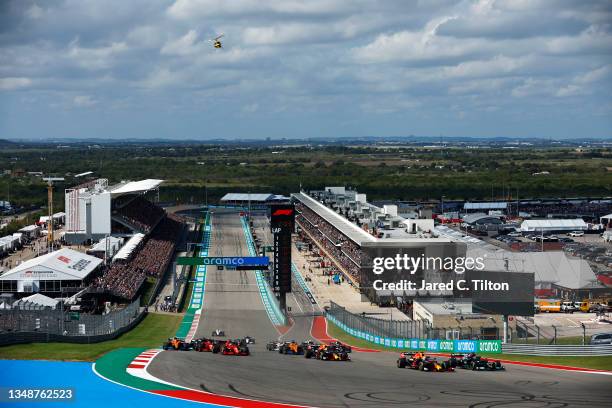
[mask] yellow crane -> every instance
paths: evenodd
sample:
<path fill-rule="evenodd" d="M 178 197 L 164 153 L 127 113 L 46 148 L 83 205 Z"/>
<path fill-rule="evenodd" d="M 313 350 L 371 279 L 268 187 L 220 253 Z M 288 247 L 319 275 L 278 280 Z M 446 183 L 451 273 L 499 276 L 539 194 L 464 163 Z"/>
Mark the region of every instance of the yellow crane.
<path fill-rule="evenodd" d="M 54 226 L 53 213 L 53 183 L 56 181 L 64 181 L 64 177 L 47 177 L 42 180 L 47 181 L 48 199 L 48 217 L 47 221 L 48 237 L 48 249 L 50 253 L 53 249 L 53 230 Z"/>

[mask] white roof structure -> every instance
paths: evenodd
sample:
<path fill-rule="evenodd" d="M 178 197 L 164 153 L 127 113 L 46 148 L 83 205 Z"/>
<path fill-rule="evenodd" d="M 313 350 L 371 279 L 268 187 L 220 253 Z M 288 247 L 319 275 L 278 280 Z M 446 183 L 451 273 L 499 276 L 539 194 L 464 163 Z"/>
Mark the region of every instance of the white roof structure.
<path fill-rule="evenodd" d="M 547 231 L 570 230 L 568 231 L 577 230 L 587 230 L 588 226 L 582 219 L 547 219 L 545 220 L 526 220 L 521 223 L 520 230 L 524 232 L 535 231 Z"/>
<path fill-rule="evenodd" d="M 141 233 L 137 233 L 128 240 L 125 244 L 117 253 L 113 258 L 113 261 L 120 260 L 125 260 L 129 258 L 134 250 L 140 243 L 144 239 L 145 235 Z"/>
<path fill-rule="evenodd" d="M 111 254 L 115 252 L 121 246 L 123 242 L 123 238 L 110 236 L 102 239 L 91 247 L 89 251 L 96 252 L 104 252 L 107 248 L 107 240 L 108 242 L 109 251 L 112 253 Z"/>
<path fill-rule="evenodd" d="M 465 202 L 463 208 L 465 210 L 487 210 L 492 209 L 490 210 L 498 209 L 496 210 L 505 209 L 509 206 L 507 202 L 489 202 L 477 203 Z"/>
<path fill-rule="evenodd" d="M 28 225 L 18 230 L 21 232 L 30 232 L 35 230 L 40 229 L 40 227 L 36 225 Z"/>
<path fill-rule="evenodd" d="M 271 200 L 276 196 L 274 194 L 266 193 L 261 194 L 257 193 L 246 194 L 240 193 L 227 193 L 222 197 L 220 201 L 244 201 L 261 202 L 265 202 Z"/>
<path fill-rule="evenodd" d="M 0 280 L 82 280 L 98 267 L 103 262 L 101 259 L 67 248 L 61 249 L 24 262 L 0 276 Z"/>
<path fill-rule="evenodd" d="M 32 295 L 18 300 L 13 303 L 13 308 L 18 308 L 33 305 L 31 306 L 49 307 L 54 308 L 60 303 L 59 301 L 44 295 L 37 293 Z"/>
<path fill-rule="evenodd" d="M 110 193 L 113 198 L 124 194 L 139 193 L 144 193 L 148 191 L 153 190 L 159 187 L 164 181 L 159 179 L 144 179 L 146 180 L 134 181 L 120 184 L 109 188 Z"/>
<path fill-rule="evenodd" d="M 484 257 L 485 271 L 533 272 L 536 283 L 551 283 L 557 286 L 569 289 L 576 289 L 596 287 L 597 279 L 592 269 L 587 261 L 579 258 L 569 258 L 563 251 L 529 252 L 512 252 L 501 249 L 493 250 L 484 247 L 468 246 L 467 257 Z"/>
<path fill-rule="evenodd" d="M 346 236 L 359 245 L 363 242 L 377 242 L 376 238 L 324 205 L 320 203 L 306 194 L 300 192 L 291 195 L 311 209 Z"/>
<path fill-rule="evenodd" d="M 600 216 L 600 220 L 603 220 L 604 219 L 609 221 L 612 220 L 612 213 L 601 217 Z"/>

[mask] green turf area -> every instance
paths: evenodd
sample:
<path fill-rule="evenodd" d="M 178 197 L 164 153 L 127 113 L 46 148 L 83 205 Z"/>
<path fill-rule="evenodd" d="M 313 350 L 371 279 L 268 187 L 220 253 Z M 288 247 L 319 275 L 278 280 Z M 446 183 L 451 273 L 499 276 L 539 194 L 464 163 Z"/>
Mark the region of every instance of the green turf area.
<path fill-rule="evenodd" d="M 483 353 L 482 356 L 489 356 L 501 359 L 508 360 L 563 365 L 596 369 L 608 370 L 612 370 L 612 356 L 575 357 L 541 356 L 518 355 L 512 354 L 487 354 Z M 358 347 L 387 351 L 398 352 L 398 349 L 377 345 L 352 336 L 343 331 L 336 325 L 328 321 L 328 334 L 332 337 L 349 344 Z"/>
<path fill-rule="evenodd" d="M 143 292 L 141 298 L 141 306 L 145 306 L 149 304 L 150 301 L 157 282 L 157 278 L 153 277 L 147 277 L 147 278 L 144 283 L 144 287 Z"/>
<path fill-rule="evenodd" d="M 172 337 L 179 327 L 182 317 L 181 315 L 166 315 L 149 313 L 139 325 L 129 332 L 114 340 L 99 343 L 89 344 L 55 343 L 33 343 L 0 347 L 0 359 L 24 359 L 31 360 L 35 359 L 54 360 L 87 361 L 94 361 L 104 354 L 115 349 L 127 347 L 160 347 L 168 337 Z"/>
<path fill-rule="evenodd" d="M 180 313 L 185 313 L 189 307 L 191 302 L 191 298 L 193 290 L 193 286 L 194 284 L 193 282 L 189 282 L 186 287 L 183 293 L 183 297 L 178 309 Z M 190 272 L 189 279 L 193 279 L 193 277 L 191 273 Z M 192 266 L 191 270 L 195 269 Z"/>

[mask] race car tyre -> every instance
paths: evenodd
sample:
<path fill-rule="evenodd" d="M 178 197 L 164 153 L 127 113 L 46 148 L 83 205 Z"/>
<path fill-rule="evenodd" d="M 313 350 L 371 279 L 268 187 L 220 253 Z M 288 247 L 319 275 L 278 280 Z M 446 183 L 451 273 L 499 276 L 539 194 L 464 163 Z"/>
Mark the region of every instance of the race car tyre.
<path fill-rule="evenodd" d="M 425 366 L 423 362 L 420 362 L 418 368 L 420 371 L 424 371 L 425 370 Z"/>
<path fill-rule="evenodd" d="M 406 359 L 404 358 L 402 358 L 397 360 L 397 367 L 400 368 L 405 368 L 407 363 Z"/>
<path fill-rule="evenodd" d="M 305 358 L 309 359 L 313 356 L 313 352 L 309 350 L 307 350 L 304 354 Z"/>

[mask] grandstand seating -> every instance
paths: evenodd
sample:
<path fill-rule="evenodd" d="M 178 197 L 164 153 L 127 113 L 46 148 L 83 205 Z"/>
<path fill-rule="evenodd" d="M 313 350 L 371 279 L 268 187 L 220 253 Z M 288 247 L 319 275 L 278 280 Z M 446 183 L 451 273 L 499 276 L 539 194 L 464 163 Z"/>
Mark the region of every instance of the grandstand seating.
<path fill-rule="evenodd" d="M 140 196 L 138 196 L 113 212 L 113 216 L 118 217 L 133 226 L 140 230 L 144 233 L 148 233 L 153 230 L 157 224 L 164 215 L 163 209 L 157 206 Z"/>
<path fill-rule="evenodd" d="M 344 272 L 349 274 L 353 280 L 359 282 L 360 278 L 361 252 L 360 246 L 355 243 L 313 211 L 299 202 L 296 206 L 296 208 L 300 214 L 296 218 L 298 225 L 308 232 L 327 253 L 341 266 Z"/>
<path fill-rule="evenodd" d="M 116 262 L 109 268 L 94 282 L 93 287 L 103 290 L 113 295 L 130 300 L 135 297 L 145 280 L 147 276 L 158 277 L 162 276 L 172 258 L 176 243 L 184 226 L 183 222 L 176 216 L 169 214 L 161 220 L 149 236 L 133 251 L 133 255 L 129 260 Z"/>

